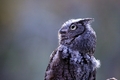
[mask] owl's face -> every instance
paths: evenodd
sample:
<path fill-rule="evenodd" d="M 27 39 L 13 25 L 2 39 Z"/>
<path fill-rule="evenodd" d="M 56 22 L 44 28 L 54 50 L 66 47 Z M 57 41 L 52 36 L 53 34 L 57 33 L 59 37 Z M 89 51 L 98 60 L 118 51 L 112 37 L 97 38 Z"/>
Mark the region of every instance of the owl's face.
<path fill-rule="evenodd" d="M 62 41 L 69 40 L 68 43 L 71 39 L 72 40 L 81 35 L 82 36 L 86 31 L 90 31 L 92 28 L 91 27 L 87 27 L 88 23 L 89 25 L 91 21 L 92 23 L 93 19 L 91 18 L 84 18 L 82 19 L 73 19 L 69 20 L 63 24 L 58 33 L 59 33 L 59 40 Z"/>
<path fill-rule="evenodd" d="M 90 52 L 90 53 L 94 52 L 94 51 L 96 44 L 96 36 L 95 31 L 91 28 L 90 23 L 94 20 L 91 18 L 84 18 L 82 19 L 73 19 L 69 20 L 63 24 L 59 31 L 58 30 L 59 38 L 59 43 L 63 45 L 67 45 L 68 46 L 73 48 L 71 49 L 77 49 L 81 51 L 82 52 Z"/>

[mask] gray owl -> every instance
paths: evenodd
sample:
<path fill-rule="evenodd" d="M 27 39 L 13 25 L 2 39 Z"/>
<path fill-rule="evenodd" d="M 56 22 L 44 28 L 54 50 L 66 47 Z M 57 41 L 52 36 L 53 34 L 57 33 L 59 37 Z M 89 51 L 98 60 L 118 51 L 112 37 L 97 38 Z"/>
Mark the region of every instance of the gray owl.
<path fill-rule="evenodd" d="M 100 65 L 100 64 L 99 60 L 96 60 L 94 56 L 94 53 L 96 45 L 96 35 L 95 31 L 91 28 L 90 23 L 94 20 L 91 18 L 82 18 L 78 19 L 73 19 L 69 20 L 63 24 L 61 28 L 60 28 L 58 32 L 59 40 L 59 44 L 58 48 L 54 51 L 53 52 L 50 57 L 50 61 L 46 70 L 45 75 L 45 79 L 43 80 L 95 80 L 96 78 L 96 70 Z"/>

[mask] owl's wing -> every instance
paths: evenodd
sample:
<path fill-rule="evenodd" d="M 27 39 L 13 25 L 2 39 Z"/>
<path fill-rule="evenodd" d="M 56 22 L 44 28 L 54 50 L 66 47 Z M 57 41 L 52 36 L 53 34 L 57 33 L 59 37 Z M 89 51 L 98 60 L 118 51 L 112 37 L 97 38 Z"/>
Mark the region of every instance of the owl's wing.
<path fill-rule="evenodd" d="M 96 68 L 94 71 L 90 73 L 89 79 L 92 80 L 96 80 Z"/>
<path fill-rule="evenodd" d="M 47 67 L 45 74 L 45 79 L 43 80 L 66 80 L 66 77 L 68 78 L 67 80 L 74 80 L 69 78 L 72 78 L 71 77 L 71 76 L 67 68 L 68 68 L 69 64 L 68 66 L 68 60 L 64 59 L 63 59 L 61 54 L 63 54 L 63 53 L 62 49 L 57 49 L 54 51 L 53 52 L 50 57 L 50 61 Z"/>
<path fill-rule="evenodd" d="M 43 80 L 50 80 L 53 76 L 51 68 L 52 62 L 55 55 L 57 51 L 58 50 L 56 50 L 52 52 L 50 56 L 50 60 L 47 67 L 45 74 L 45 79 Z"/>

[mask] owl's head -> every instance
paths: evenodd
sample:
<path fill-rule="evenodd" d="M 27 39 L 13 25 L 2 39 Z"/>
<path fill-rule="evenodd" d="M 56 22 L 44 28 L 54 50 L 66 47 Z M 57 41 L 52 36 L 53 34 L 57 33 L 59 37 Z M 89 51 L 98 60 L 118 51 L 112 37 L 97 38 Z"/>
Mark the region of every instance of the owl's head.
<path fill-rule="evenodd" d="M 63 24 L 61 28 L 60 28 L 58 32 L 59 38 L 59 40 L 60 44 L 65 45 L 67 45 L 74 48 L 75 49 L 79 48 L 83 48 L 84 51 L 85 47 L 87 50 L 88 48 L 91 49 L 91 48 L 94 49 L 91 47 L 95 47 L 96 43 L 96 36 L 95 31 L 91 28 L 90 23 L 95 19 L 91 18 L 82 18 L 78 19 L 73 19 L 69 20 Z"/>

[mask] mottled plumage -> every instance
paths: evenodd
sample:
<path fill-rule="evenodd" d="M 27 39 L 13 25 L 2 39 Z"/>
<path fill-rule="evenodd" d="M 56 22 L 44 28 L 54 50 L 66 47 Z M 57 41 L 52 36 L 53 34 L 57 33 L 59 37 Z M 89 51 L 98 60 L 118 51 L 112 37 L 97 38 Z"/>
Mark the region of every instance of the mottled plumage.
<path fill-rule="evenodd" d="M 95 31 L 91 28 L 90 23 L 94 20 L 91 18 L 83 18 L 81 19 L 73 19 L 69 20 L 63 24 L 59 31 L 58 30 L 59 40 L 59 47 L 52 53 L 50 57 L 50 61 L 46 70 L 45 76 L 45 80 L 95 80 L 96 76 L 96 68 L 98 68 L 100 64 L 98 59 L 97 61 L 93 55 L 93 54 L 95 50 L 96 44 L 96 36 Z"/>

